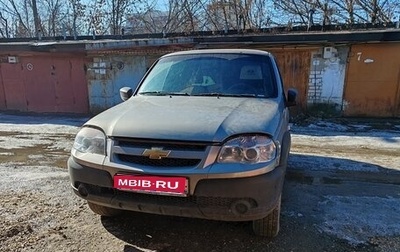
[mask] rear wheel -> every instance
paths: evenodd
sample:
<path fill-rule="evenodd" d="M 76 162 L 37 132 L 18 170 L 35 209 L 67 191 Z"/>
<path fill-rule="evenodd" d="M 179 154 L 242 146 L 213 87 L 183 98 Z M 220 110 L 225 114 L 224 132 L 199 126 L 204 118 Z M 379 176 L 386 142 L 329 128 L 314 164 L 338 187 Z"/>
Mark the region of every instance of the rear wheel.
<path fill-rule="evenodd" d="M 90 209 L 95 213 L 102 216 L 111 217 L 119 215 L 122 213 L 122 210 L 111 208 L 93 203 L 91 202 L 87 202 Z"/>
<path fill-rule="evenodd" d="M 253 222 L 253 230 L 256 235 L 263 236 L 270 238 L 277 236 L 280 227 L 279 225 L 280 221 L 281 199 L 281 195 L 276 206 L 270 214 L 265 217 L 261 219 L 255 220 Z"/>

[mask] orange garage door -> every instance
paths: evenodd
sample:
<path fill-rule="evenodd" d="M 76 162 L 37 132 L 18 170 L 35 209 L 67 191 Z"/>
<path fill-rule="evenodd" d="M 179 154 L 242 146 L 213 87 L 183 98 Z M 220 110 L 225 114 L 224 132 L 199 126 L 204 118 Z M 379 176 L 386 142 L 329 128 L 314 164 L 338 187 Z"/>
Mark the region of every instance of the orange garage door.
<path fill-rule="evenodd" d="M 395 117 L 400 115 L 399 91 L 400 63 L 400 44 L 367 44 L 363 45 L 356 45 L 352 46 L 349 56 L 349 60 L 344 97 L 345 102 L 344 115 L 349 116 Z"/>

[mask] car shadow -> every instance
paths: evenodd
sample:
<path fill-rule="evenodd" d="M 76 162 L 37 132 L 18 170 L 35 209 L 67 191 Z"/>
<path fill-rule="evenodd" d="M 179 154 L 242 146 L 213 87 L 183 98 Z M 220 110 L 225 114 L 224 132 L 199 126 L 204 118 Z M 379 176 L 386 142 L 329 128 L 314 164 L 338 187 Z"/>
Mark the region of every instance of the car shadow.
<path fill-rule="evenodd" d="M 119 239 L 127 243 L 123 247 L 123 252 L 152 251 L 220 251 L 225 250 L 233 244 L 237 244 L 261 241 L 268 244 L 269 240 L 253 236 L 250 222 L 227 222 L 169 216 L 165 216 L 133 212 L 126 212 L 121 216 L 114 218 L 101 217 L 101 222 L 106 230 Z M 218 243 L 214 243 L 217 239 Z"/>

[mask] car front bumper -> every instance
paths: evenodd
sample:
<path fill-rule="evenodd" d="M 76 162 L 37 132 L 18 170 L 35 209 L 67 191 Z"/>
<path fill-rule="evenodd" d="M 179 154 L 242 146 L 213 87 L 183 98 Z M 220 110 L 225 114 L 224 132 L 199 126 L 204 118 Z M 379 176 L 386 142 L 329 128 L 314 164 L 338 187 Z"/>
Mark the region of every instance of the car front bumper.
<path fill-rule="evenodd" d="M 68 161 L 68 167 L 72 188 L 77 195 L 86 200 L 97 204 L 113 208 L 134 211 L 158 214 L 228 221 L 246 221 L 264 218 L 271 212 L 278 203 L 282 189 L 286 167 L 277 167 L 270 172 L 256 176 L 241 178 L 233 178 L 203 179 L 197 182 L 194 193 L 185 197 L 146 194 L 127 191 L 121 191 L 113 188 L 113 179 L 111 175 L 108 171 L 89 167 L 78 163 L 71 157 Z"/>

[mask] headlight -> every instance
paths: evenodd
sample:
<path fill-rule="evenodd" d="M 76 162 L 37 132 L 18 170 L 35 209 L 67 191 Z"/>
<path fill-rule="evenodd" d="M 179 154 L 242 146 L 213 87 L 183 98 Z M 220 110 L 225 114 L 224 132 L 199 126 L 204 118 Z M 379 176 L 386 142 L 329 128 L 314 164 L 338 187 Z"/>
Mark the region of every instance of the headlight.
<path fill-rule="evenodd" d="M 241 136 L 230 140 L 224 144 L 222 148 L 218 157 L 218 162 L 221 163 L 251 163 L 251 164 L 267 162 L 273 160 L 276 156 L 276 146 L 274 142 L 270 138 L 266 136 L 253 135 L 251 136 Z"/>
<path fill-rule="evenodd" d="M 98 154 L 105 155 L 105 141 L 106 141 L 104 133 L 100 130 L 88 127 L 83 127 L 76 136 L 74 144 L 73 143 L 73 148 L 78 151 L 84 153 L 93 153 Z"/>

